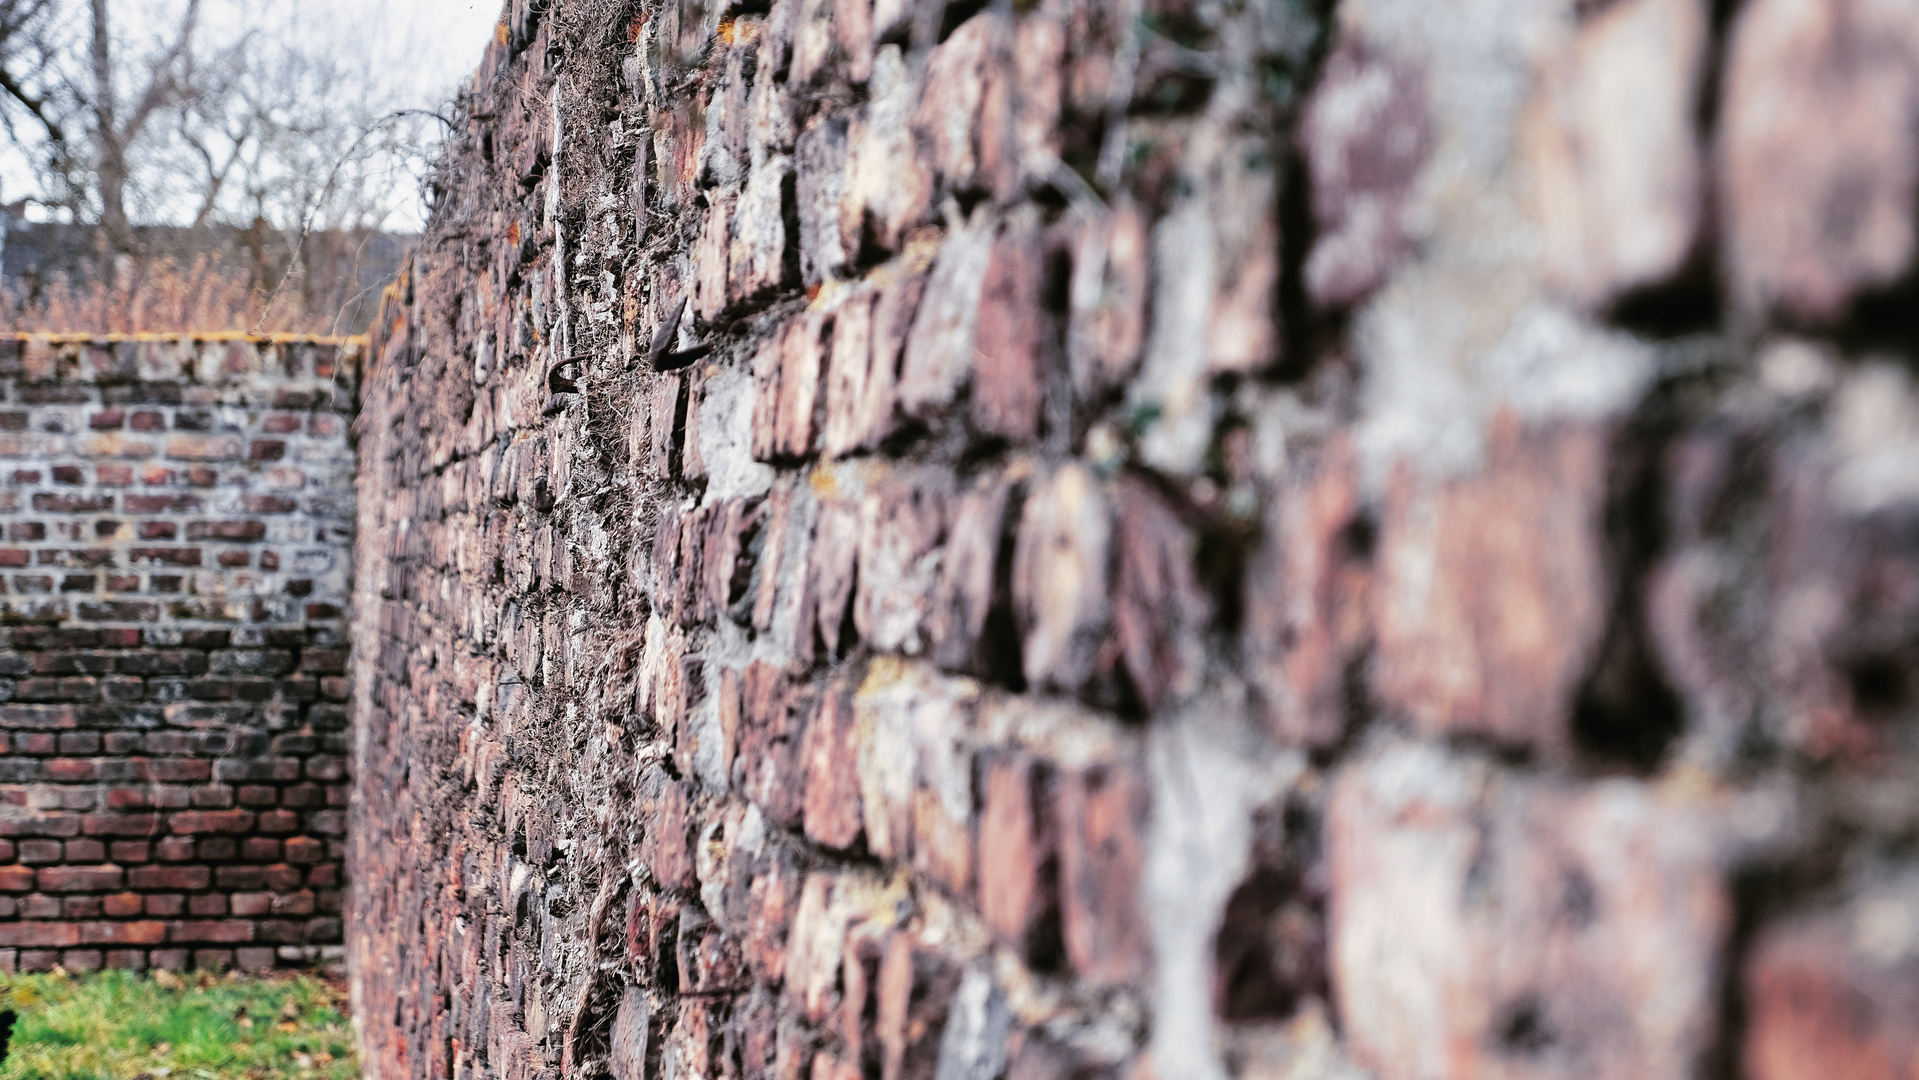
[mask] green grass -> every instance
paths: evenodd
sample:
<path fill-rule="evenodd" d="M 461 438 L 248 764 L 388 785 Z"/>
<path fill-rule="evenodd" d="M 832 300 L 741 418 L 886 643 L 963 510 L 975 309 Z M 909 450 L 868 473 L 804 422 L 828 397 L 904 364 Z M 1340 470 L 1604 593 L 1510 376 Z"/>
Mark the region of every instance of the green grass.
<path fill-rule="evenodd" d="M 322 980 L 307 976 L 270 978 L 156 973 L 151 977 L 115 971 L 75 977 L 58 973 L 0 977 L 0 999 L 19 1014 L 0 1080 L 347 1080 L 360 1074 L 342 995 Z"/>

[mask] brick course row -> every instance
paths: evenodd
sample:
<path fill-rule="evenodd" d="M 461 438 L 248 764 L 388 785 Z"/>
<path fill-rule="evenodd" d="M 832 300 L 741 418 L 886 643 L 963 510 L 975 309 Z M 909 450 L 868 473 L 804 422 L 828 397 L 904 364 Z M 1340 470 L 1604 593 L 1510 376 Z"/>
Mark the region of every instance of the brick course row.
<path fill-rule="evenodd" d="M 1408 1080 L 1908 1076 L 1919 1042 L 1919 391 L 1910 313 L 1919 309 L 1919 0 L 1529 0 L 944 4 L 931 0 L 780 0 L 754 5 L 512 0 L 463 101 L 432 223 L 376 321 L 358 433 L 349 948 L 369 1077 L 1089 1080 L 1158 1077 Z"/>
<path fill-rule="evenodd" d="M 341 632 L 353 499 L 347 429 L 358 346 L 351 342 L 186 338 L 141 340 L 0 339 L 0 536 L 0 699 L 0 969 L 221 966 L 264 968 L 338 956 L 347 781 L 346 650 Z"/>

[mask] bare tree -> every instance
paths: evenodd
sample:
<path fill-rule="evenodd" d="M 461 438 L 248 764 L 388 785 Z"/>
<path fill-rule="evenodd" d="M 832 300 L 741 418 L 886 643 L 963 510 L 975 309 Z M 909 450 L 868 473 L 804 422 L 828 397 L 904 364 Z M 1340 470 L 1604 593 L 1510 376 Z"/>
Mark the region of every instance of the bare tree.
<path fill-rule="evenodd" d="M 137 221 L 250 228 L 258 218 L 281 230 L 378 227 L 408 195 L 436 133 L 429 112 L 408 111 L 390 87 L 375 71 L 356 69 L 353 53 L 334 53 L 288 30 L 286 22 L 252 23 L 244 5 L 208 22 L 222 0 L 85 0 L 0 0 L 0 124 L 36 162 L 40 202 L 66 210 L 73 220 L 100 224 L 118 249 L 127 250 Z"/>
<path fill-rule="evenodd" d="M 92 195 L 100 222 L 116 249 L 131 250 L 131 235 L 126 204 L 131 151 L 162 110 L 175 107 L 198 96 L 204 88 L 194 85 L 194 39 L 202 0 L 190 0 L 169 41 L 149 60 L 147 77 L 123 100 L 116 63 L 113 35 L 115 25 L 109 0 L 91 0 L 90 82 L 83 88 L 75 86 L 73 96 L 85 124 L 92 151 Z"/>
<path fill-rule="evenodd" d="M 47 89 L 47 67 L 53 50 L 50 41 L 49 28 L 54 12 L 54 0 L 0 0 L 0 93 L 12 108 L 0 108 L 0 122 L 4 122 L 9 135 L 18 140 L 21 136 L 15 125 L 15 116 L 20 113 L 54 144 L 65 144 L 65 129 L 54 115 L 55 108 Z"/>
<path fill-rule="evenodd" d="M 240 0 L 0 0 L 0 129 L 32 163 L 32 199 L 76 225 L 72 235 L 28 251 L 39 269 L 29 278 L 0 282 L 0 320 L 47 325 L 55 298 L 63 319 L 134 303 L 152 320 L 170 311 L 243 311 L 254 328 L 356 327 L 370 310 L 365 304 L 402 258 L 406 243 L 380 231 L 417 194 L 440 132 L 439 103 L 404 99 L 401 84 L 364 49 L 328 48 L 340 40 L 320 26 L 299 23 L 300 9 L 292 0 L 266 8 Z M 141 297 L 228 296 L 195 283 L 219 279 L 253 298 L 244 302 L 149 302 Z"/>

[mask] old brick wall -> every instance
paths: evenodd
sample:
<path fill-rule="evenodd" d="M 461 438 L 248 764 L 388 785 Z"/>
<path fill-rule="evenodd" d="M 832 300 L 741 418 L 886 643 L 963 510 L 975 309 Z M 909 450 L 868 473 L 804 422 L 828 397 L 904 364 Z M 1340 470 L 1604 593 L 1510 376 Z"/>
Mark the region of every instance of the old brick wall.
<path fill-rule="evenodd" d="M 1919 277 L 1919 3 L 1914 0 L 950 0 L 513 0 L 471 86 L 429 233 L 375 328 L 360 414 L 349 959 L 370 1077 L 905 1079 L 1907 1077 L 1919 1065 Z"/>
<path fill-rule="evenodd" d="M 348 427 L 355 406 L 362 340 L 223 336 L 0 337 L 0 536 L 0 970 L 219 967 L 257 969 L 340 958 L 346 782 L 346 613 L 354 500 Z"/>

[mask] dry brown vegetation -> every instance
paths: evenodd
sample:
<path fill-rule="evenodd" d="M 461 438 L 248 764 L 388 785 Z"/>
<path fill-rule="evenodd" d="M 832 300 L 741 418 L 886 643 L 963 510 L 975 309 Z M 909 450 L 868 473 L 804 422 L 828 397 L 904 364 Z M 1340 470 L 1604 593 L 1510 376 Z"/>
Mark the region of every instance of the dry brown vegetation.
<path fill-rule="evenodd" d="M 202 255 L 186 266 L 164 259 L 119 276 L 117 280 L 70 281 L 65 275 L 56 276 L 34 293 L 21 285 L 0 290 L 0 324 L 21 331 L 126 333 L 160 331 L 255 330 L 270 332 L 325 332 L 331 321 L 327 316 L 298 312 L 253 287 L 252 281 Z"/>
<path fill-rule="evenodd" d="M 375 256 L 369 265 L 350 235 L 317 234 L 309 238 L 290 272 L 285 257 L 266 257 L 242 243 L 208 252 L 80 260 L 69 270 L 27 274 L 0 285 L 0 330 L 58 333 L 109 333 L 234 331 L 330 335 L 361 333 L 378 300 L 377 287 L 391 276 L 385 257 Z"/>

